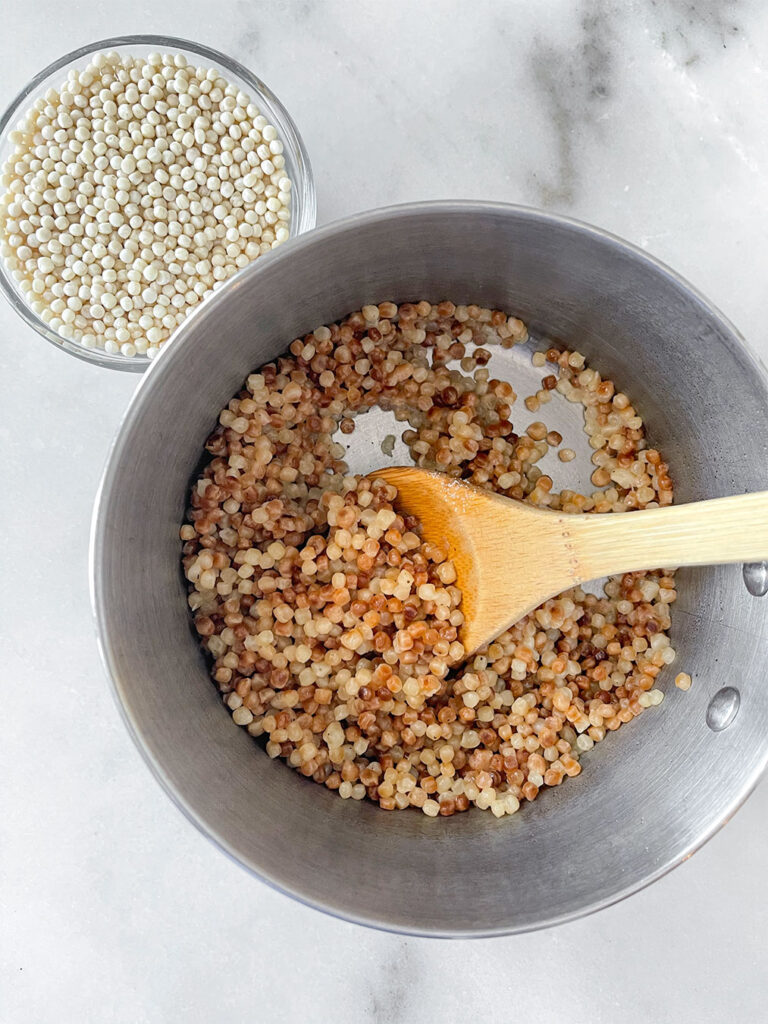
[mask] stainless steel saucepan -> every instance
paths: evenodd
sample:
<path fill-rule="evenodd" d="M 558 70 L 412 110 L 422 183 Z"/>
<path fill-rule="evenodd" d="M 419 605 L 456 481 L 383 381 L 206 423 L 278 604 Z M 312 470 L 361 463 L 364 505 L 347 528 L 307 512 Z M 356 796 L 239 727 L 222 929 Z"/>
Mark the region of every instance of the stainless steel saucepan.
<path fill-rule="evenodd" d="M 370 302 L 428 299 L 478 303 L 516 313 L 541 337 L 555 337 L 582 352 L 632 396 L 671 468 L 678 502 L 768 488 L 768 380 L 730 323 L 686 282 L 636 248 L 589 226 L 512 205 L 441 203 L 401 207 L 360 215 L 297 239 L 233 277 L 186 322 L 139 386 L 112 448 L 96 505 L 92 544 L 92 590 L 101 648 L 129 729 L 149 765 L 170 796 L 196 826 L 255 875 L 308 904 L 357 922 L 405 932 L 450 936 L 491 935 L 543 927 L 595 910 L 634 892 L 685 859 L 726 821 L 754 786 L 768 758 L 768 606 L 764 567 L 727 566 L 682 571 L 671 634 L 679 659 L 660 679 L 668 698 L 585 755 L 583 774 L 504 820 L 479 812 L 431 820 L 416 812 L 387 813 L 370 804 L 344 801 L 263 754 L 223 709 L 189 625 L 178 535 L 191 478 L 217 415 L 250 371 L 279 354 L 295 337 Z M 695 678 L 690 692 L 676 691 L 671 679 L 682 669 Z"/>

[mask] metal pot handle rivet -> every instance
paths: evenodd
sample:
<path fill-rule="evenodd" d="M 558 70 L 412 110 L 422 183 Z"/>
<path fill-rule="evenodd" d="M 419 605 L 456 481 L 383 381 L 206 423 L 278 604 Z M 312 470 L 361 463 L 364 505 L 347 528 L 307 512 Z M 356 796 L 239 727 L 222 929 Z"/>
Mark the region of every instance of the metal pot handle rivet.
<path fill-rule="evenodd" d="M 706 714 L 706 720 L 710 729 L 716 732 L 722 731 L 732 724 L 738 712 L 740 705 L 740 693 L 735 687 L 722 687 L 713 697 L 708 706 Z"/>
<path fill-rule="evenodd" d="M 764 562 L 758 562 L 756 563 L 748 563 L 743 565 L 743 576 L 746 588 L 750 594 L 756 597 L 761 597 L 768 593 L 768 563 Z"/>

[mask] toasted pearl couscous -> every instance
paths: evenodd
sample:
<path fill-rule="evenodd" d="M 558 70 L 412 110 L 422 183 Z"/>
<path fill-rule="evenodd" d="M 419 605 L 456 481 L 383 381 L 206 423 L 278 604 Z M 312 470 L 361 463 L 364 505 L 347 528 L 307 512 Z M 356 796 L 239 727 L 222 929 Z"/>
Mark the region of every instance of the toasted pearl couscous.
<path fill-rule="evenodd" d="M 384 481 L 349 475 L 335 433 L 352 434 L 357 416 L 378 404 L 408 424 L 403 436 L 415 463 L 537 505 L 570 513 L 625 512 L 673 502 L 673 486 L 661 454 L 646 444 L 642 421 L 628 398 L 573 351 L 552 348 L 532 356 L 544 379 L 528 409 L 546 406 L 554 392 L 581 406 L 592 453 L 594 494 L 558 491 L 536 463 L 564 439 L 538 420 L 518 437 L 511 420 L 515 389 L 486 370 L 493 346 L 511 347 L 528 339 L 524 323 L 499 311 L 444 302 L 396 305 L 383 301 L 294 341 L 284 356 L 254 372 L 224 410 L 206 446 L 211 459 L 192 488 L 188 517 L 181 530 L 190 606 L 212 675 L 235 722 L 266 743 L 266 751 L 346 798 L 375 800 L 385 810 L 419 807 L 427 816 L 450 815 L 476 805 L 500 817 L 582 770 L 581 756 L 604 737 L 663 699 L 655 679 L 675 657 L 667 632 L 676 591 L 672 571 L 636 572 L 608 580 L 600 597 L 576 588 L 548 601 L 469 659 L 460 643 L 461 597 L 447 552 L 421 539 L 419 522 L 394 511 L 395 490 Z M 561 448 L 560 459 L 570 461 L 573 449 Z"/>

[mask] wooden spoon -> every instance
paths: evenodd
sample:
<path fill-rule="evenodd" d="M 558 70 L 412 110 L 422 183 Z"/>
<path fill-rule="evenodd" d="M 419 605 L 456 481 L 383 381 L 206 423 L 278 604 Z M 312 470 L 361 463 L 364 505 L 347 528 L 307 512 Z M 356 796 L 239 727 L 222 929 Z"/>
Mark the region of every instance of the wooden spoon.
<path fill-rule="evenodd" d="M 372 479 L 380 478 L 399 489 L 395 507 L 420 519 L 425 538 L 432 543 L 447 543 L 462 593 L 462 610 L 465 620 L 459 638 L 470 654 L 548 599 L 569 588 L 603 576 L 666 566 L 687 566 L 768 560 L 768 491 L 620 514 L 568 514 L 539 509 L 438 473 L 410 467 L 390 467 L 370 474 Z"/>

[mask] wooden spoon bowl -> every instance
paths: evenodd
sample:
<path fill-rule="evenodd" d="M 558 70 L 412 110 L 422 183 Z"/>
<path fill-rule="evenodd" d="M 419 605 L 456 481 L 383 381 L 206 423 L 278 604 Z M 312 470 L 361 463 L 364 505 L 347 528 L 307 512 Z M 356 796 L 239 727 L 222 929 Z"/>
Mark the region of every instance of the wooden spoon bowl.
<path fill-rule="evenodd" d="M 444 475 L 412 467 L 390 467 L 370 474 L 398 488 L 395 508 L 418 517 L 426 540 L 448 546 L 462 594 L 463 623 L 459 638 L 470 654 L 550 598 L 571 587 L 608 575 L 667 566 L 687 566 L 768 560 L 768 491 L 681 505 L 629 512 L 575 515 L 540 509 Z"/>

